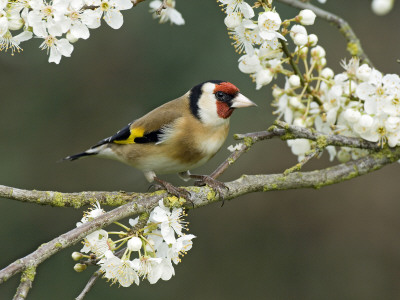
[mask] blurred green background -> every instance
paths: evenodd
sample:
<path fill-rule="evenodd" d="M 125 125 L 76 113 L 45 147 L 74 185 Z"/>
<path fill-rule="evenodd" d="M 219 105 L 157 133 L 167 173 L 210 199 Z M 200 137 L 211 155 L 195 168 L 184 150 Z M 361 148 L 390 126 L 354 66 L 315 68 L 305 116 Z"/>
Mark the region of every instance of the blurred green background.
<path fill-rule="evenodd" d="M 73 163 L 56 163 L 59 159 L 85 149 L 155 107 L 184 93 L 195 84 L 210 79 L 228 80 L 237 85 L 245 95 L 257 103 L 260 107 L 236 111 L 232 119 L 231 134 L 263 130 L 273 122 L 270 86 L 257 91 L 249 77 L 237 69 L 237 55 L 230 44 L 220 8 L 215 1 L 197 0 L 179 0 L 176 6 L 186 19 L 186 26 L 159 25 L 148 12 L 148 1 L 124 13 L 125 22 L 121 30 L 114 31 L 105 24 L 99 29 L 91 31 L 90 40 L 77 42 L 71 58 L 63 58 L 60 65 L 48 64 L 46 53 L 39 50 L 40 40 L 32 40 L 24 44 L 24 52 L 13 57 L 8 53 L 0 54 L 1 97 L 0 122 L 0 184 L 21 188 L 70 192 L 93 190 L 147 191 L 148 185 L 140 171 L 112 161 L 89 159 Z M 138 287 L 118 288 L 101 279 L 85 299 L 354 299 L 400 299 L 400 213 L 398 163 L 369 175 L 319 190 L 300 190 L 251 194 L 226 203 L 222 208 L 217 204 L 189 212 L 190 232 L 198 236 L 194 241 L 194 247 L 176 268 L 176 275 L 172 280 L 154 285 L 144 282 Z M 0 268 L 36 249 L 39 245 L 71 229 L 82 216 L 82 210 L 45 207 L 0 199 Z M 400 57 L 399 9 L 395 9 L 386 17 L 377 17 L 370 11 L 370 1 L 329 0 L 323 7 L 347 19 L 362 41 L 364 48 L 378 69 L 385 73 L 399 73 L 399 65 L 395 60 Z M 78 295 L 95 269 L 75 274 L 70 254 L 82 247 L 78 245 L 63 251 L 41 265 L 28 299 L 72 299 Z M 284 141 L 270 140 L 258 144 L 227 171 L 222 180 L 233 180 L 242 174 L 279 173 L 297 162 Z M 327 52 L 328 65 L 337 72 L 341 71 L 340 60 L 347 56 L 345 41 L 335 28 L 318 19 L 316 25 L 308 28 L 309 33 L 316 33 Z M 228 154 L 226 147 L 233 143 L 231 136 L 219 154 L 196 172 L 209 174 Z M 0 286 L 0 299 L 11 299 L 20 280 L 17 276 Z M 297 10 L 281 5 L 276 5 L 282 18 L 293 17 Z M 330 165 L 325 155 L 321 159 L 308 164 L 305 169 L 310 170 Z M 183 184 L 176 175 L 164 176 L 173 183 Z"/>

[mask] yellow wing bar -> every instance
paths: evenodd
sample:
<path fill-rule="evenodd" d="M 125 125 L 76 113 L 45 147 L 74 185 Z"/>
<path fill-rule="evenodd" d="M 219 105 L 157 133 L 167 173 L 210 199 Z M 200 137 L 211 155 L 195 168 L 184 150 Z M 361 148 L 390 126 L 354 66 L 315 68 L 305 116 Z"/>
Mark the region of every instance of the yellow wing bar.
<path fill-rule="evenodd" d="M 143 128 L 139 127 L 135 128 L 130 129 L 130 134 L 128 138 L 123 140 L 114 140 L 113 143 L 120 144 L 134 144 L 135 142 L 135 138 L 143 137 L 144 135 L 145 130 Z"/>

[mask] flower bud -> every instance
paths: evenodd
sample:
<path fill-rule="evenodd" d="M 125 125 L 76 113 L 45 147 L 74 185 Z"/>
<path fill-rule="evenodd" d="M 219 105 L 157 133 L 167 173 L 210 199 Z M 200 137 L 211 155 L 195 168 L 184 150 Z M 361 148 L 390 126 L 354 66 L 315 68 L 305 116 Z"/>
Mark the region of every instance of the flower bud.
<path fill-rule="evenodd" d="M 326 66 L 327 62 L 326 58 L 324 57 L 322 57 L 317 64 L 318 66 L 322 67 Z"/>
<path fill-rule="evenodd" d="M 77 39 L 69 30 L 66 35 L 67 40 L 71 43 L 76 43 L 74 42 L 78 41 L 78 37 Z"/>
<path fill-rule="evenodd" d="M 293 125 L 301 127 L 305 127 L 305 120 L 301 118 L 296 118 L 293 123 Z"/>
<path fill-rule="evenodd" d="M 351 155 L 349 151 L 344 149 L 341 149 L 337 154 L 337 156 L 338 160 L 342 163 L 348 162 L 351 158 Z"/>
<path fill-rule="evenodd" d="M 334 77 L 334 73 L 332 69 L 328 68 L 324 68 L 321 72 L 321 76 L 326 79 L 330 79 Z"/>
<path fill-rule="evenodd" d="M 308 35 L 308 42 L 309 46 L 316 46 L 318 41 L 318 39 L 317 35 L 313 34 L 309 34 L 311 35 Z"/>
<path fill-rule="evenodd" d="M 299 56 L 303 59 L 305 59 L 307 56 L 309 48 L 307 47 L 302 47 L 299 51 Z"/>
<path fill-rule="evenodd" d="M 305 9 L 301 11 L 300 11 L 299 15 L 300 19 L 300 23 L 303 25 L 313 25 L 316 17 L 315 13 L 311 10 L 309 9 Z"/>
<path fill-rule="evenodd" d="M 294 107 L 296 108 L 300 108 L 302 105 L 303 104 L 299 101 L 298 97 L 293 96 L 289 98 L 289 104 Z"/>
<path fill-rule="evenodd" d="M 357 110 L 349 108 L 344 112 L 344 116 L 345 120 L 351 123 L 355 123 L 358 122 L 361 117 L 361 113 Z"/>
<path fill-rule="evenodd" d="M 368 81 L 370 77 L 372 70 L 367 64 L 364 64 L 357 68 L 356 73 L 356 77 L 360 80 L 364 81 Z"/>
<path fill-rule="evenodd" d="M 294 38 L 293 40 L 296 45 L 299 46 L 303 46 L 307 44 L 308 43 L 308 39 L 307 35 L 301 34 L 297 34 Z"/>
<path fill-rule="evenodd" d="M 86 264 L 82 264 L 78 263 L 74 265 L 74 270 L 77 272 L 81 272 L 85 270 L 86 270 L 87 266 Z"/>
<path fill-rule="evenodd" d="M 371 4 L 372 11 L 376 14 L 380 16 L 384 15 L 390 12 L 393 7 L 393 0 L 373 0 Z"/>
<path fill-rule="evenodd" d="M 289 83 L 291 86 L 295 88 L 299 87 L 301 83 L 300 78 L 298 75 L 291 75 L 289 78 Z"/>
<path fill-rule="evenodd" d="M 311 49 L 311 54 L 313 57 L 314 58 L 321 58 L 326 56 L 326 52 L 325 52 L 324 48 L 318 45 L 318 46 L 315 47 Z"/>
<path fill-rule="evenodd" d="M 369 115 L 362 115 L 359 120 L 358 124 L 362 127 L 366 128 L 370 128 L 373 124 L 373 118 Z"/>
<path fill-rule="evenodd" d="M 134 235 L 127 243 L 127 248 L 131 251 L 139 251 L 142 247 L 142 240 L 139 238 L 135 236 Z"/>
<path fill-rule="evenodd" d="M 283 92 L 280 88 L 276 87 L 274 88 L 273 89 L 272 94 L 275 99 L 280 98 L 282 96 Z"/>
<path fill-rule="evenodd" d="M 308 41 L 307 31 L 306 30 L 304 26 L 300 25 L 293 25 L 290 31 L 290 35 L 294 42 L 297 46 L 301 46 L 305 45 Z"/>
<path fill-rule="evenodd" d="M 78 261 L 83 258 L 83 254 L 79 252 L 73 252 L 71 256 L 74 261 Z"/>
<path fill-rule="evenodd" d="M 390 116 L 385 122 L 385 127 L 388 132 L 395 132 L 398 127 L 399 127 L 400 123 L 400 118 L 398 117 L 394 117 Z"/>
<path fill-rule="evenodd" d="M 22 18 L 12 18 L 8 20 L 8 29 L 11 30 L 18 30 L 22 28 L 24 24 L 24 22 Z"/>

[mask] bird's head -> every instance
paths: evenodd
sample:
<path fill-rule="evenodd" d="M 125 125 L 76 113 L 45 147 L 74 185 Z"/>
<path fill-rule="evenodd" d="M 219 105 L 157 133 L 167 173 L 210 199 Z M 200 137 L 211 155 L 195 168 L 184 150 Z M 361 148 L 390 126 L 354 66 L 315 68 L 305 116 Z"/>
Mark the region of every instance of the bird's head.
<path fill-rule="evenodd" d="M 189 91 L 190 103 L 190 108 L 194 116 L 198 118 L 202 122 L 210 125 L 224 123 L 228 120 L 234 110 L 234 109 L 243 107 L 256 106 L 256 104 L 240 93 L 239 89 L 230 82 L 217 80 L 210 80 L 195 86 Z"/>

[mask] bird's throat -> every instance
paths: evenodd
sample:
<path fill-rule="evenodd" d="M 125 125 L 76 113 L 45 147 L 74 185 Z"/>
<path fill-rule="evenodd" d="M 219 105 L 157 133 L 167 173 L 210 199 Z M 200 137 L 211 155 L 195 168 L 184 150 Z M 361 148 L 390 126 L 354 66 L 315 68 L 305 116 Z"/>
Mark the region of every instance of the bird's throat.
<path fill-rule="evenodd" d="M 230 106 L 226 103 L 219 101 L 217 101 L 217 112 L 218 116 L 224 119 L 229 118 L 231 115 L 234 109 L 229 107 Z"/>

